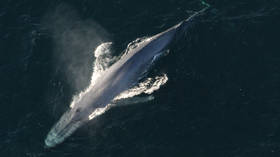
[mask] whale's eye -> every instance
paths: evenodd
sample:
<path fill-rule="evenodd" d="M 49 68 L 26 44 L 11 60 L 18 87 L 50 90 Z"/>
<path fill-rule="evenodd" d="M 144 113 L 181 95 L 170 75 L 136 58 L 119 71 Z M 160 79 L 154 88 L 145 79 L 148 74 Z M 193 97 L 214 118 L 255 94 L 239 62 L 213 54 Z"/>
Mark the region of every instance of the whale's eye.
<path fill-rule="evenodd" d="M 79 113 L 80 111 L 80 109 L 78 109 L 77 108 L 76 113 Z"/>

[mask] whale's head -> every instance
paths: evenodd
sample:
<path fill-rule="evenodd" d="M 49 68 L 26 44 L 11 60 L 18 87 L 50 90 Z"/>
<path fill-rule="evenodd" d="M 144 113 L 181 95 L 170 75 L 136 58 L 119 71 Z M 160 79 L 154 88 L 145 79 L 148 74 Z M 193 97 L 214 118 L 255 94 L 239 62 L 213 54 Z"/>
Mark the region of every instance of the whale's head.
<path fill-rule="evenodd" d="M 51 148 L 61 143 L 75 131 L 83 124 L 84 124 L 87 119 L 83 119 L 83 110 L 82 112 L 80 108 L 72 108 L 63 114 L 63 115 L 60 119 L 52 128 L 48 134 L 45 140 L 45 147 L 47 148 Z"/>

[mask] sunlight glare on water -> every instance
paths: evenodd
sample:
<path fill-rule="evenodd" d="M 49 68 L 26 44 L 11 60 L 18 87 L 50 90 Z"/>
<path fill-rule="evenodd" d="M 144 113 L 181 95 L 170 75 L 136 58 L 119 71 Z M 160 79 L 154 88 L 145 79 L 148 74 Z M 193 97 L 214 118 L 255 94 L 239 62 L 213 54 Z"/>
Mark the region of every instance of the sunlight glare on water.
<path fill-rule="evenodd" d="M 90 84 L 86 89 L 77 95 L 74 96 L 70 106 L 72 109 L 76 103 L 80 101 L 83 96 L 92 89 L 92 88 L 96 82 L 96 81 L 102 74 L 116 59 L 116 58 L 111 55 L 112 53 L 110 48 L 112 44 L 112 42 L 106 42 L 101 44 L 94 50 L 95 61 L 93 65 L 93 71 L 91 79 Z M 133 97 L 142 94 L 151 94 L 155 91 L 157 90 L 168 81 L 168 78 L 166 74 L 161 75 L 154 78 L 148 78 L 134 87 L 130 89 L 125 91 L 114 98 L 114 101 Z M 109 104 L 104 107 L 95 109 L 89 117 L 89 121 L 90 120 L 104 113 L 109 109 L 111 105 Z M 144 39 L 150 39 L 148 38 L 139 38 L 129 44 L 124 54 L 122 55 L 126 55 L 129 50 L 132 49 L 136 48 L 140 42 L 144 41 Z"/>

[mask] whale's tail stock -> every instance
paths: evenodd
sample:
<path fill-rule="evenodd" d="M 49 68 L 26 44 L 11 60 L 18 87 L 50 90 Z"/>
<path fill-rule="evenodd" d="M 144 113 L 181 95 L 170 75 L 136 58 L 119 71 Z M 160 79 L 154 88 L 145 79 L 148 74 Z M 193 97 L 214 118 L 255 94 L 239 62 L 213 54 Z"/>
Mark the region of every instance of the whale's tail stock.
<path fill-rule="evenodd" d="M 176 38 L 179 39 L 180 37 L 188 32 L 189 28 L 193 26 L 196 23 L 195 20 L 203 15 L 211 6 L 207 3 L 203 1 L 200 2 L 205 6 L 202 10 L 197 11 L 186 19 L 180 22 L 177 26 L 177 33 Z M 179 38 L 178 37 L 179 35 Z"/>
<path fill-rule="evenodd" d="M 197 11 L 189 17 L 181 22 L 183 24 L 187 24 L 187 23 L 191 22 L 198 17 L 204 14 L 205 12 L 206 11 L 211 7 L 210 4 L 209 4 L 203 0 L 201 0 L 201 4 L 205 7 L 204 8 L 198 11 Z"/>

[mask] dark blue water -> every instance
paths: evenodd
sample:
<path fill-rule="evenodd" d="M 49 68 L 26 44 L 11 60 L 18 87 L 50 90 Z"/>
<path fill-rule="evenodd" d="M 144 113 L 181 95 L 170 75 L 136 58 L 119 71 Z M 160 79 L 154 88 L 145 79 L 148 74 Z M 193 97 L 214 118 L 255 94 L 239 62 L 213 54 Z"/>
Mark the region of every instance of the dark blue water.
<path fill-rule="evenodd" d="M 128 0 L 94 0 L 90 1 L 58 0 L 11 0 L 0 2 L 0 124 L 0 157 L 40 157 L 71 156 L 75 157 L 90 156 L 141 156 L 238 157 L 278 157 L 280 153 L 280 52 L 279 44 L 280 32 L 280 2 L 276 0 L 266 1 L 267 0 L 247 1 L 243 0 L 229 1 L 225 0 L 210 2 L 212 7 L 204 15 L 200 17 L 183 38 L 171 46 L 169 55 L 162 58 L 151 70 L 151 75 L 167 73 L 169 80 L 162 88 L 154 93 L 155 99 L 147 103 L 112 108 L 106 113 L 78 131 L 61 145 L 53 149 L 45 149 L 43 141 L 49 130 L 69 105 L 73 96 L 88 85 L 92 70 L 93 57 L 92 52 L 97 45 L 106 41 L 113 41 L 115 55 L 120 55 L 129 43 L 137 38 L 151 35 L 160 32 L 186 18 L 196 11 L 204 7 L 199 0 L 144 0 L 140 1 Z"/>

